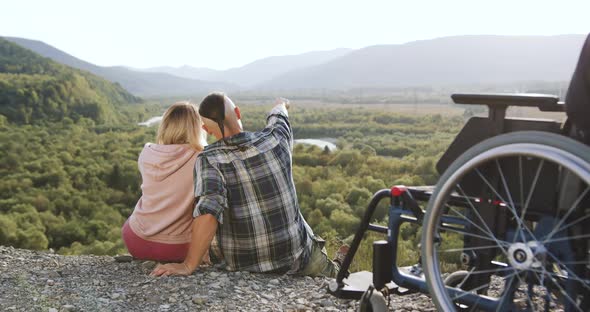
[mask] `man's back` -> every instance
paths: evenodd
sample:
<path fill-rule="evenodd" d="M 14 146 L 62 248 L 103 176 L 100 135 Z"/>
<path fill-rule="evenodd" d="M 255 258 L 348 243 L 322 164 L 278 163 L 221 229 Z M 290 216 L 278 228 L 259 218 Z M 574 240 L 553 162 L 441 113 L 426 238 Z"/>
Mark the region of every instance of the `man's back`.
<path fill-rule="evenodd" d="M 209 213 L 215 216 L 220 223 L 217 235 L 217 243 L 230 269 L 264 272 L 288 269 L 295 271 L 300 269 L 302 255 L 310 250 L 312 234 L 300 213 L 292 175 L 292 135 L 287 113 L 283 106 L 276 106 L 269 115 L 265 130 L 251 133 L 243 132 L 226 139 L 229 145 L 219 141 L 209 146 L 198 156 L 195 168 L 195 196 L 199 198 L 194 214 L 196 216 Z"/>

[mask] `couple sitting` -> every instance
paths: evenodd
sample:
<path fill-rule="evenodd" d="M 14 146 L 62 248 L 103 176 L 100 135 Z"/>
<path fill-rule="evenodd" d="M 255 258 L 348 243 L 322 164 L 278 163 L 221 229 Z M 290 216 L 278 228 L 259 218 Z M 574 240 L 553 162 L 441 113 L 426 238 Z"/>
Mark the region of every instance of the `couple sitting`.
<path fill-rule="evenodd" d="M 339 269 L 339 263 L 328 259 L 323 242 L 315 236 L 300 212 L 292 174 L 292 153 L 293 139 L 287 111 L 289 103 L 279 100 L 267 117 L 267 127 L 258 132 L 243 132 L 240 111 L 228 97 L 221 93 L 213 93 L 204 98 L 198 109 L 190 103 L 176 103 L 167 110 L 158 131 L 157 144 L 147 143 L 138 159 L 142 180 L 142 195 L 130 217 L 123 227 L 123 239 L 131 255 L 137 258 L 179 263 L 160 264 L 153 270 L 152 275 L 191 275 L 201 264 L 209 261 L 209 249 L 214 258 L 225 261 L 229 270 L 282 273 L 334 277 Z M 203 130 L 219 140 L 207 147 Z M 338 257 L 340 261 L 348 248 L 344 246 L 339 249 Z"/>

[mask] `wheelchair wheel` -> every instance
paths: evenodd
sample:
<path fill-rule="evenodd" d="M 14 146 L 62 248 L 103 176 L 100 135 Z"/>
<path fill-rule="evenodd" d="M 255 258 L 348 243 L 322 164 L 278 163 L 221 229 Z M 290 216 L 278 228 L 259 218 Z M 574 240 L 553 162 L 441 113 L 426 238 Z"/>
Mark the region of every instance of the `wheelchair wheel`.
<path fill-rule="evenodd" d="M 423 224 L 422 241 L 422 262 L 429 291 L 438 311 L 454 311 L 461 305 L 484 311 L 590 311 L 590 283 L 589 239 L 590 235 L 590 148 L 566 137 L 550 133 L 527 131 L 506 134 L 491 138 L 476 145 L 460 156 L 442 175 L 429 202 Z M 451 283 L 462 286 L 445 285 L 445 276 L 459 270 L 468 272 Z"/>

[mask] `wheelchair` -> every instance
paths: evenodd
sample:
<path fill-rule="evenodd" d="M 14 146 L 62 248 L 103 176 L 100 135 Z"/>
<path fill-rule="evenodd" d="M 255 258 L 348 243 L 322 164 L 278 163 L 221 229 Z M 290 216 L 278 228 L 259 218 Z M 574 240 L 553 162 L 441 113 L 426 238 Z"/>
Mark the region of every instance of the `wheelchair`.
<path fill-rule="evenodd" d="M 544 112 L 563 112 L 566 105 L 555 96 L 536 94 L 452 94 L 454 103 L 487 105 L 488 117 L 471 117 L 435 166 L 441 176 L 435 187 L 411 187 L 397 186 L 374 193 L 337 277 L 328 287 L 329 293 L 340 298 L 360 300 L 360 311 L 386 311 L 388 296 L 418 293 L 429 294 L 438 311 L 590 311 L 590 178 L 590 147 L 569 137 L 568 124 L 545 119 L 508 118 L 505 113 L 509 107 L 532 107 Z M 397 261 L 401 227 L 405 222 L 421 226 L 420 259 L 416 265 L 408 267 L 399 266 Z M 368 231 L 383 233 L 388 239 L 373 242 L 373 272 L 348 273 L 349 268 L 363 238 Z M 381 200 L 389 200 L 388 226 L 371 224 L 372 216 Z"/>

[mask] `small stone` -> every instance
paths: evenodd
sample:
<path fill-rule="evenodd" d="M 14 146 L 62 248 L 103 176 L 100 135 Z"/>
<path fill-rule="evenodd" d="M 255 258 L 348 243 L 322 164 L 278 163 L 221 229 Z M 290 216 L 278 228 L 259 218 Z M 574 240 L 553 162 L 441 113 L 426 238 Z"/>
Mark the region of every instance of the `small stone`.
<path fill-rule="evenodd" d="M 120 263 L 124 263 L 131 262 L 133 261 L 133 257 L 130 255 L 117 255 L 115 256 L 114 257 L 115 261 Z"/>
<path fill-rule="evenodd" d="M 192 298 L 192 302 L 195 304 L 203 305 L 204 304 L 208 302 L 208 301 L 207 297 L 197 296 L 193 296 Z"/>
<path fill-rule="evenodd" d="M 142 261 L 141 267 L 146 270 L 153 270 L 157 264 L 155 261 L 144 261 L 143 263 Z"/>
<path fill-rule="evenodd" d="M 320 299 L 324 297 L 324 295 L 323 294 L 318 292 L 314 292 L 312 295 L 312 298 L 315 299 Z"/>
<path fill-rule="evenodd" d="M 277 279 L 271 279 L 269 282 L 269 284 L 278 285 L 280 284 L 280 281 Z"/>
<path fill-rule="evenodd" d="M 57 312 L 59 311 L 55 308 L 50 308 L 49 307 L 48 312 Z"/>
<path fill-rule="evenodd" d="M 171 297 L 167 300 L 171 303 L 176 303 L 177 301 L 177 299 L 173 297 Z"/>
<path fill-rule="evenodd" d="M 166 311 L 170 309 L 170 305 L 166 304 L 162 304 L 164 305 L 160 305 L 159 308 L 161 310 Z"/>
<path fill-rule="evenodd" d="M 215 272 L 210 272 L 209 275 L 210 277 L 215 278 L 216 278 L 221 275 L 221 273 Z"/>
<path fill-rule="evenodd" d="M 256 284 L 252 284 L 250 287 L 253 289 L 251 290 L 258 291 L 260 290 L 260 286 Z"/>
<path fill-rule="evenodd" d="M 215 288 L 217 289 L 221 288 L 221 284 L 218 282 L 216 283 L 214 283 L 210 285 L 211 288 Z"/>
<path fill-rule="evenodd" d="M 306 304 L 306 300 L 302 298 L 298 298 L 294 301 L 299 305 L 304 305 Z"/>
<path fill-rule="evenodd" d="M 321 307 L 322 306 L 325 307 L 329 307 L 333 306 L 333 305 L 332 301 L 328 300 L 329 299 L 325 299 L 320 302 Z"/>
<path fill-rule="evenodd" d="M 111 299 L 113 300 L 117 300 L 121 298 L 121 294 L 119 293 L 112 293 L 110 296 Z"/>
<path fill-rule="evenodd" d="M 56 278 L 62 277 L 58 271 L 54 271 L 42 270 L 37 273 L 37 275 L 47 278 L 51 279 Z"/>
<path fill-rule="evenodd" d="M 61 308 L 62 311 L 75 311 L 75 306 L 71 305 L 63 305 Z"/>
<path fill-rule="evenodd" d="M 47 285 L 49 286 L 53 286 L 55 283 L 55 281 L 51 279 L 48 279 L 47 281 Z"/>
<path fill-rule="evenodd" d="M 265 297 L 263 298 L 270 300 L 274 300 L 275 298 L 275 296 L 271 294 L 266 293 L 262 293 L 264 294 L 261 294 L 261 297 Z"/>

